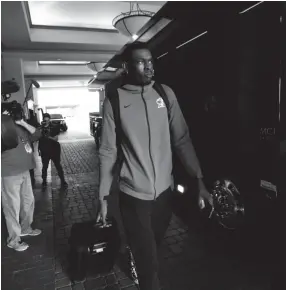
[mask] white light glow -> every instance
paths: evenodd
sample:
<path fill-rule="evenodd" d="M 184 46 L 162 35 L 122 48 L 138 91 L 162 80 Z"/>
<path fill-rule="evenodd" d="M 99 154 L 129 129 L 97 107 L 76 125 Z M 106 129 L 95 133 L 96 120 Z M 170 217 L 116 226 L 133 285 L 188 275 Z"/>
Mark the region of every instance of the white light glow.
<path fill-rule="evenodd" d="M 89 108 L 91 112 L 99 112 L 99 91 L 89 92 L 87 87 L 70 87 L 63 88 L 65 87 L 58 88 L 52 87 L 54 88 L 42 88 L 38 90 L 38 102 L 39 106 L 43 107 L 58 106 L 77 106 L 77 105 L 90 107 Z"/>
<path fill-rule="evenodd" d="M 262 2 L 257 3 L 254 5 L 240 12 L 239 14 L 242 14 L 246 12 L 259 5 L 265 1 L 260 1 Z"/>
<path fill-rule="evenodd" d="M 280 114 L 281 110 L 280 112 L 281 105 L 280 107 L 281 101 L 281 76 L 279 79 L 279 101 L 278 99 L 279 105 L 279 116 L 278 117 L 280 122 Z"/>
<path fill-rule="evenodd" d="M 163 57 L 169 53 L 167 52 L 163 54 L 156 58 L 159 59 L 162 57 Z"/>
<path fill-rule="evenodd" d="M 95 253 L 100 253 L 104 251 L 104 249 L 102 248 L 94 250 L 97 252 Z"/>
<path fill-rule="evenodd" d="M 176 47 L 177 50 L 179 48 L 194 40 L 202 36 L 208 32 L 206 31 L 204 32 L 199 35 L 198 35 L 195 37 L 191 39 Z"/>
<path fill-rule="evenodd" d="M 85 65 L 89 63 L 90 62 L 84 61 L 63 61 L 59 59 L 60 60 L 54 61 L 39 61 L 39 64 L 42 65 Z"/>
<path fill-rule="evenodd" d="M 181 193 L 184 193 L 185 192 L 185 188 L 181 185 L 177 185 L 177 191 Z"/>
<path fill-rule="evenodd" d="M 27 101 L 28 109 L 33 109 L 34 104 L 33 100 L 29 100 Z"/>
<path fill-rule="evenodd" d="M 41 88 L 37 90 L 38 106 L 44 110 L 46 109 L 48 113 L 57 113 L 62 114 L 65 116 L 72 116 L 66 120 L 70 132 L 70 128 L 74 132 L 81 132 L 89 134 L 90 127 L 89 113 L 100 113 L 100 95 L 99 91 L 89 91 L 87 87 L 78 87 L 56 88 L 49 88 Z"/>
<path fill-rule="evenodd" d="M 133 36 L 132 34 L 132 39 L 135 41 L 138 37 L 138 35 L 134 34 Z"/>

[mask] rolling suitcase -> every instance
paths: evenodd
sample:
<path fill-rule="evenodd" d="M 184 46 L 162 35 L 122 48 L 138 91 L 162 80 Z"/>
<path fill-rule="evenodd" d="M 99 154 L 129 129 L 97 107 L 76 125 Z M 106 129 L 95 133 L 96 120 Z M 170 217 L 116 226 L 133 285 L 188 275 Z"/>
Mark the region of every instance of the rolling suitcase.
<path fill-rule="evenodd" d="M 97 223 L 93 221 L 75 224 L 72 226 L 71 233 L 69 240 L 70 248 L 69 255 L 70 275 L 72 281 L 81 281 L 85 279 L 88 274 L 94 275 L 111 271 L 113 267 L 120 248 L 120 238 L 117 224 L 114 218 L 107 220 L 107 224 L 104 228 L 101 223 Z"/>

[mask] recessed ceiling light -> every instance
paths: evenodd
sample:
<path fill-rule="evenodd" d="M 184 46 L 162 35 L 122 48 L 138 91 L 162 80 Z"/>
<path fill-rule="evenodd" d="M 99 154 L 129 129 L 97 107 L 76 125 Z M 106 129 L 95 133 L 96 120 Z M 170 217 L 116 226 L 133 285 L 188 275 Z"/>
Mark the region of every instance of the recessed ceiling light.
<path fill-rule="evenodd" d="M 178 49 L 183 46 L 192 41 L 206 34 L 208 32 L 206 31 L 204 32 L 199 35 L 198 35 L 195 37 L 191 39 L 176 47 L 176 49 Z"/>
<path fill-rule="evenodd" d="M 62 61 L 58 60 L 56 61 L 39 61 L 39 64 L 42 65 L 85 65 L 89 63 L 90 62 L 84 61 Z"/>
<path fill-rule="evenodd" d="M 162 57 L 163 57 L 169 53 L 167 52 L 163 54 L 156 58 L 159 59 Z"/>
<path fill-rule="evenodd" d="M 258 5 L 262 4 L 264 1 L 262 1 L 260 2 L 255 4 L 240 12 L 238 13 L 241 14 L 242 14 L 252 9 Z"/>

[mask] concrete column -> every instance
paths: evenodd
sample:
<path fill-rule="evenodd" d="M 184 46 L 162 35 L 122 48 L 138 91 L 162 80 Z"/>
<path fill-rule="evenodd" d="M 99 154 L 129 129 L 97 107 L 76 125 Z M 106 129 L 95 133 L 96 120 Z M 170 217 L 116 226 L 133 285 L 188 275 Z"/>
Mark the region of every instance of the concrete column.
<path fill-rule="evenodd" d="M 11 99 L 10 97 L 9 102 L 15 100 L 20 103 L 23 104 L 23 103 L 25 99 L 25 92 L 26 92 L 24 76 L 23 66 L 22 59 L 10 57 L 4 55 L 2 61 L 3 75 L 2 73 L 3 78 L 1 81 L 11 80 L 14 78 L 16 82 L 20 85 L 20 89 L 18 92 L 11 94 Z"/>

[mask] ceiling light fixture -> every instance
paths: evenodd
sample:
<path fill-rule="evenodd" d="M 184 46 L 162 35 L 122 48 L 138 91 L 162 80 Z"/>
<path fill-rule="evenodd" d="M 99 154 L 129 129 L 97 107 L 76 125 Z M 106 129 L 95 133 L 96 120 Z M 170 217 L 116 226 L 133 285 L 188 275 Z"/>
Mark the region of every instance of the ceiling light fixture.
<path fill-rule="evenodd" d="M 87 62 L 87 67 L 93 71 L 97 73 L 97 72 L 101 71 L 106 63 L 96 62 L 89 62 L 88 64 Z"/>
<path fill-rule="evenodd" d="M 134 37 L 139 38 L 136 34 L 151 18 L 155 13 L 149 11 L 141 10 L 138 3 L 134 2 L 130 2 L 130 11 L 128 12 L 122 13 L 113 19 L 112 23 L 115 28 L 122 34 L 128 37 L 132 37 L 135 41 Z"/>
<path fill-rule="evenodd" d="M 89 62 L 85 61 L 63 61 L 58 59 L 57 61 L 39 61 L 39 65 L 85 65 Z"/>
<path fill-rule="evenodd" d="M 133 36 L 132 34 L 132 39 L 135 41 L 138 37 L 138 35 L 134 34 Z"/>

